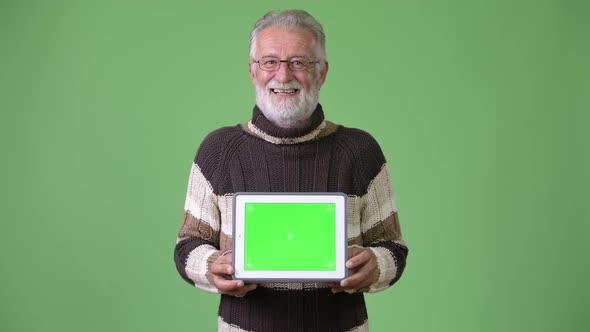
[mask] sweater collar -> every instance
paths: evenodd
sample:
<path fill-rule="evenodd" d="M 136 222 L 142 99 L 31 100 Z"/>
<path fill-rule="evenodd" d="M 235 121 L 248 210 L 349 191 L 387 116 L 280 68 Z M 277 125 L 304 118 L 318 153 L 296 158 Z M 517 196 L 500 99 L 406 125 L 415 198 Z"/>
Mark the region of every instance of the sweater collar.
<path fill-rule="evenodd" d="M 252 119 L 247 124 L 249 129 L 255 134 L 261 138 L 276 144 L 296 144 L 312 140 L 317 137 L 326 125 L 322 108 L 319 103 L 311 116 L 309 122 L 305 126 L 296 128 L 285 128 L 277 126 L 266 118 L 257 106 L 254 107 Z"/>

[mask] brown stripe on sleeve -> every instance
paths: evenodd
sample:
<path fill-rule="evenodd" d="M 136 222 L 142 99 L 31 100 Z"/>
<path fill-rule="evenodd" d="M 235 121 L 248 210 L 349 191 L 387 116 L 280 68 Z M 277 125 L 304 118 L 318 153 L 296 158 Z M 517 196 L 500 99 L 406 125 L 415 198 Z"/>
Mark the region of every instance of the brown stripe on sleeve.
<path fill-rule="evenodd" d="M 401 230 L 400 226 L 397 212 L 394 211 L 391 215 L 384 220 L 376 224 L 368 230 L 362 234 L 362 239 L 365 244 L 369 244 L 373 243 L 377 241 L 395 241 L 401 239 Z"/>
<path fill-rule="evenodd" d="M 214 231 L 212 227 L 205 222 L 199 219 L 194 217 L 188 210 L 184 212 L 183 222 L 178 234 L 179 238 L 191 237 L 195 237 L 203 239 L 213 243 L 218 247 L 219 245 L 219 236 L 218 232 Z"/>
<path fill-rule="evenodd" d="M 361 236 L 360 235 L 353 238 L 349 239 L 348 240 L 348 246 L 358 245 L 359 246 L 363 246 L 363 240 Z"/>

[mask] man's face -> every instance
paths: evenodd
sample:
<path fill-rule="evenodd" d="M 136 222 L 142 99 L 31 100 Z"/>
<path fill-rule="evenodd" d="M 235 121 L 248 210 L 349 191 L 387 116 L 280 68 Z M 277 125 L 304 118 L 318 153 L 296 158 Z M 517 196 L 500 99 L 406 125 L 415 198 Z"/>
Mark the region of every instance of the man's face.
<path fill-rule="evenodd" d="M 279 68 L 274 71 L 262 71 L 257 64 L 251 63 L 249 67 L 250 75 L 256 91 L 256 101 L 258 106 L 268 119 L 279 126 L 292 127 L 303 123 L 310 117 L 318 103 L 319 90 L 325 79 L 327 72 L 327 63 L 322 71 L 318 71 L 318 66 L 311 65 L 308 70 L 293 71 L 289 68 L 287 63 L 281 63 Z M 317 60 L 314 35 L 306 29 L 301 28 L 293 29 L 288 29 L 280 27 L 269 27 L 259 32 L 256 41 L 256 49 L 255 60 L 270 56 L 283 60 L 287 60 L 296 57 L 303 57 L 313 61 Z"/>

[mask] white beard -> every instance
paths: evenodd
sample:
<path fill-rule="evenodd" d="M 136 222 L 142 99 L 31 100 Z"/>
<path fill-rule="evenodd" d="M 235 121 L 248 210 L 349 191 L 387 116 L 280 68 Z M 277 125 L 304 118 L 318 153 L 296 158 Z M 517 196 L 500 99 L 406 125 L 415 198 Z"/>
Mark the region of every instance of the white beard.
<path fill-rule="evenodd" d="M 317 106 L 319 97 L 318 79 L 315 79 L 309 91 L 305 91 L 302 84 L 294 80 L 287 83 L 280 83 L 273 79 L 263 88 L 255 83 L 256 97 L 256 104 L 266 118 L 275 124 L 282 127 L 294 127 L 309 119 Z M 293 98 L 284 98 L 276 97 L 270 89 L 299 89 L 299 95 Z"/>

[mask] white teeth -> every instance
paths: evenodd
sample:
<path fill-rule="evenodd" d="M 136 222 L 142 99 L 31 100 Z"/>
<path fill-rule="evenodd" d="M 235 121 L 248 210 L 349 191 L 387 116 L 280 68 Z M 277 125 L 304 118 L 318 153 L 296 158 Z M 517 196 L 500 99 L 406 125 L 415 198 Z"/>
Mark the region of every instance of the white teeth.
<path fill-rule="evenodd" d="M 296 89 L 271 89 L 276 93 L 295 93 L 296 91 Z"/>

